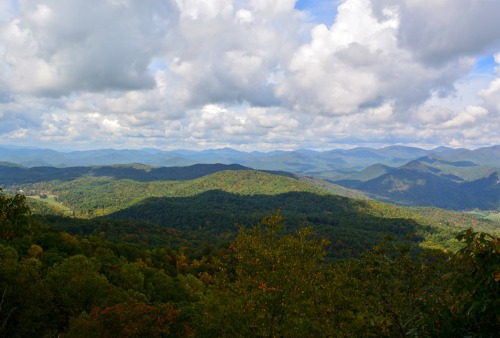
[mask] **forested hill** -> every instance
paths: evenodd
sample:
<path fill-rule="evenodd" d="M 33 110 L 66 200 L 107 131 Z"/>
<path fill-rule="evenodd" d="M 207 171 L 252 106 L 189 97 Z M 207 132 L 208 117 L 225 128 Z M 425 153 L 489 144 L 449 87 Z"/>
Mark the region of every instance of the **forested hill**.
<path fill-rule="evenodd" d="M 241 227 L 236 235 L 213 238 L 206 235 L 205 229 L 187 230 L 156 226 L 142 221 L 127 221 L 50 217 L 32 218 L 25 195 L 6 195 L 0 192 L 0 337 L 311 337 L 497 337 L 500 328 L 498 270 L 500 238 L 466 229 L 457 236 L 462 245 L 458 254 L 418 246 L 419 236 L 401 238 L 423 227 L 423 222 L 406 218 L 413 213 L 372 201 L 355 201 L 340 197 L 299 192 L 291 192 L 274 196 L 240 195 L 217 191 L 208 191 L 186 199 L 178 206 L 187 210 L 219 211 L 214 207 L 219 202 L 236 206 L 245 213 L 260 202 L 259 208 L 283 206 L 284 220 L 278 211 L 269 213 L 253 227 Z M 295 205 L 295 211 L 308 217 L 298 230 L 289 228 L 290 208 Z M 355 259 L 335 261 L 324 258 L 330 253 L 353 255 L 360 249 L 370 249 Z M 321 215 L 333 214 L 337 223 L 317 225 Z M 323 230 L 336 235 L 329 241 L 317 237 L 314 232 Z M 161 213 L 167 211 L 175 204 L 158 199 Z M 185 239 L 181 246 L 173 247 L 169 242 L 176 237 Z M 397 238 L 381 240 L 381 232 L 392 233 Z M 233 216 L 227 209 L 220 213 L 221 220 Z M 442 235 L 436 227 L 428 226 L 434 234 Z"/>
<path fill-rule="evenodd" d="M 412 161 L 398 168 L 391 168 L 379 166 L 372 166 L 346 180 L 334 181 L 336 183 L 352 189 L 362 191 L 375 198 L 402 205 L 429 206 L 453 210 L 470 210 L 474 209 L 491 210 L 500 210 L 500 169 L 487 166 L 480 166 L 470 162 L 456 162 L 431 160 L 427 157 L 417 161 Z"/>
<path fill-rule="evenodd" d="M 98 176 L 86 175 L 70 181 L 45 181 L 18 186 L 27 192 L 34 191 L 41 191 L 48 192 L 52 195 L 58 196 L 58 201 L 73 210 L 77 216 L 94 215 L 104 215 L 130 206 L 149 197 L 180 197 L 193 196 L 209 190 L 219 190 L 237 194 L 248 195 L 262 194 L 273 195 L 293 191 L 299 191 L 326 194 L 326 190 L 304 183 L 289 177 L 251 170 L 225 170 L 190 180 L 162 180 L 143 182 L 130 179 L 118 179 L 108 176 Z"/>
<path fill-rule="evenodd" d="M 46 199 L 36 199 L 35 213 L 51 214 L 50 208 L 65 208 L 60 214 L 68 214 L 89 220 L 84 222 L 86 231 L 99 233 L 104 228 L 106 233 L 110 233 L 108 226 L 112 224 L 113 232 L 124 226 L 128 229 L 143 228 L 141 236 L 147 236 L 146 243 L 152 238 L 145 233 L 144 222 L 154 226 L 162 235 L 152 242 L 171 245 L 185 241 L 218 243 L 223 238 L 232 238 L 237 230 L 236 224 L 255 224 L 269 212 L 281 210 L 287 221 L 287 228 L 292 231 L 306 225 L 313 226 L 319 234 L 338 243 L 335 253 L 336 257 L 350 257 L 374 246 L 388 234 L 402 239 L 411 234 L 416 234 L 416 240 L 432 247 L 451 248 L 455 245 L 452 239 L 457 231 L 473 226 L 490 231 L 495 225 L 471 216 L 463 218 L 448 213 L 439 220 L 429 219 L 424 215 L 378 202 L 341 197 L 330 191 L 350 192 L 337 186 L 319 183 L 309 179 L 300 179 L 253 170 L 242 170 L 238 165 L 236 170 L 224 170 L 189 180 L 170 180 L 142 181 L 105 176 L 84 175 L 72 180 L 56 180 L 39 182 L 17 186 L 28 193 L 34 191 L 49 195 Z M 66 228 L 79 233 L 84 227 L 75 227 L 76 221 L 72 219 L 50 221 L 59 224 L 67 224 Z M 454 226 L 441 226 L 445 222 Z M 198 167 L 192 166 L 185 171 Z"/>
<path fill-rule="evenodd" d="M 258 171 L 236 164 L 231 165 L 217 164 L 200 164 L 183 167 L 153 167 L 137 164 L 124 165 L 58 168 L 50 167 L 38 167 L 28 168 L 5 166 L 0 166 L 0 185 L 12 193 L 21 190 L 28 195 L 37 196 L 41 194 L 54 196 L 68 208 L 80 215 L 89 212 L 93 215 L 100 215 L 126 207 L 146 197 L 177 196 L 188 196 L 209 190 L 219 190 L 242 194 L 276 194 L 291 191 L 305 191 L 319 193 L 333 193 L 338 195 L 359 198 L 364 198 L 363 194 L 331 183 L 304 177 L 281 171 Z"/>
<path fill-rule="evenodd" d="M 335 188 L 335 193 L 353 197 L 368 195 L 372 198 L 401 205 L 431 206 L 453 210 L 500 210 L 500 145 L 470 150 L 441 147 L 429 150 L 402 146 L 391 146 L 379 149 L 360 147 L 352 149 L 335 149 L 327 151 L 306 150 L 261 152 L 243 152 L 230 149 L 216 149 L 200 151 L 177 150 L 173 151 L 164 151 L 152 149 L 134 150 L 124 150 L 108 149 L 66 152 L 38 149 L 11 149 L 0 146 L 0 181 L 0 186 L 55 180 L 70 181 L 86 175 L 147 182 L 162 180 L 190 180 L 222 170 L 243 170 L 251 168 L 291 177 L 301 176 L 331 182 L 351 190 Z M 362 192 L 357 194 L 352 189 Z"/>
<path fill-rule="evenodd" d="M 53 167 L 34 167 L 28 168 L 10 165 L 4 165 L 0 164 L 0 186 L 8 186 L 31 183 L 51 181 L 55 180 L 60 181 L 71 181 L 85 176 L 102 177 L 109 177 L 115 179 L 127 179 L 144 182 L 168 180 L 176 180 L 178 181 L 194 179 L 224 170 L 248 170 L 251 169 L 237 164 L 199 164 L 183 167 L 153 167 L 140 164 L 117 165 L 101 166 L 87 166 L 59 168 Z M 293 175 L 284 172 L 283 175 Z"/>

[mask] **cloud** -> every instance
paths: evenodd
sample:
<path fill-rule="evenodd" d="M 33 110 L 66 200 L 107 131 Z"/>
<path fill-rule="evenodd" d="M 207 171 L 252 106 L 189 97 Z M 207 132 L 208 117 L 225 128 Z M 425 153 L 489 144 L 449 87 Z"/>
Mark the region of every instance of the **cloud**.
<path fill-rule="evenodd" d="M 10 71 L 3 75 L 3 80 L 14 92 L 60 96 L 76 91 L 126 90 L 133 89 L 151 88 L 156 84 L 148 71 L 148 66 L 154 56 L 163 45 L 167 32 L 173 29 L 178 16 L 177 7 L 169 1 L 158 2 L 154 1 L 129 2 L 125 1 L 96 1 L 78 0 L 74 1 L 54 0 L 44 1 L 29 0 L 21 2 L 19 16 L 1 28 L 0 37 L 6 51 L 4 59 Z"/>
<path fill-rule="evenodd" d="M 441 127 L 448 128 L 452 127 L 457 128 L 474 125 L 479 119 L 483 119 L 487 117 L 488 111 L 482 107 L 474 106 L 468 106 L 462 111 L 451 119 L 443 123 Z"/>
<path fill-rule="evenodd" d="M 497 53 L 494 58 L 497 66 L 496 66 L 495 70 L 497 77 L 490 83 L 488 87 L 480 91 L 479 95 L 484 101 L 484 106 L 488 109 L 493 113 L 500 117 L 500 53 Z"/>
<path fill-rule="evenodd" d="M 195 106 L 202 106 L 209 103 L 248 103 L 258 106 L 269 106 L 278 104 L 279 100 L 275 97 L 273 84 L 269 80 L 282 64 L 288 62 L 289 57 L 298 44 L 295 35 L 299 27 L 301 15 L 293 9 L 294 1 L 287 0 L 273 1 L 255 1 L 244 2 L 220 1 L 208 2 L 191 0 L 187 1 L 178 0 L 181 16 L 179 27 L 178 46 L 174 52 L 166 55 L 168 67 L 175 76 L 186 88 L 185 92 L 189 95 L 186 105 Z"/>
<path fill-rule="evenodd" d="M 18 2 L 13 0 L 3 5 L 7 14 L 0 16 L 0 136 L 13 142 L 75 145 L 79 147 L 167 147 L 195 148 L 231 146 L 246 150 L 282 148 L 324 148 L 352 144 L 382 145 L 393 143 L 420 145 L 485 145 L 500 141 L 496 136 L 500 123 L 500 74 L 471 74 L 476 60 L 500 49 L 500 24 L 495 15 L 500 10 L 498 1 L 451 0 L 363 0 L 321 1 L 321 6 L 338 6 L 327 13 L 336 13 L 331 25 L 311 21 L 321 14 L 306 1 L 297 6 L 295 0 L 168 0 L 164 1 L 94 0 L 27 0 Z"/>
<path fill-rule="evenodd" d="M 421 61 L 431 65 L 439 66 L 462 57 L 478 56 L 482 54 L 494 52 L 500 42 L 500 20 L 497 19 L 500 12 L 500 2 L 487 0 L 373 0 L 373 10 L 379 20 L 384 20 L 387 16 L 389 9 L 397 12 L 401 23 L 397 35 L 398 45 L 405 49 L 412 50 L 414 55 Z"/>
<path fill-rule="evenodd" d="M 323 25 L 316 26 L 312 31 L 311 41 L 298 49 L 288 67 L 289 79 L 278 88 L 277 94 L 286 99 L 295 109 L 336 116 L 341 115 L 356 114 L 366 108 L 382 107 L 390 102 L 401 112 L 426 101 L 434 91 L 448 92 L 453 90 L 453 84 L 459 77 L 464 76 L 473 64 L 473 59 L 459 58 L 439 68 L 429 66 L 416 60 L 414 50 L 402 48 L 398 42 L 398 35 L 402 24 L 399 12 L 389 7 L 384 8 L 384 18 L 374 17 L 370 0 L 348 0 L 340 5 L 335 23 L 329 28 Z"/>
<path fill-rule="evenodd" d="M 0 2 L 0 22 L 6 22 L 10 20 L 15 16 L 17 3 L 15 0 L 7 0 Z"/>

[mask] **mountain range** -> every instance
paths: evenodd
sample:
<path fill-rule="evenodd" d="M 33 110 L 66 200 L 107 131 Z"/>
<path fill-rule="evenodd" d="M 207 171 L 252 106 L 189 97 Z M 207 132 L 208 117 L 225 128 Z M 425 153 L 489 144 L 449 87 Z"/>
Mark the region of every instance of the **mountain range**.
<path fill-rule="evenodd" d="M 72 179 L 85 173 L 97 176 L 132 177 L 137 180 L 148 181 L 160 179 L 191 179 L 191 171 L 208 170 L 205 174 L 212 173 L 215 167 L 195 167 L 201 164 L 218 164 L 233 165 L 227 170 L 243 170 L 251 168 L 301 178 L 316 186 L 328 184 L 345 196 L 350 193 L 357 197 L 366 196 L 371 198 L 402 205 L 431 206 L 454 210 L 468 210 L 473 209 L 500 210 L 500 145 L 472 150 L 441 147 L 430 149 L 401 146 L 391 146 L 378 149 L 363 147 L 325 151 L 301 149 L 295 151 L 243 152 L 228 148 L 199 151 L 184 150 L 166 151 L 155 149 L 127 150 L 106 149 L 83 151 L 62 152 L 46 149 L 35 149 L 0 147 L 0 184 L 30 183 L 29 181 L 51 176 L 55 179 Z M 22 174 L 24 181 L 20 182 L 15 173 Z M 357 196 L 353 189 L 361 192 Z"/>
<path fill-rule="evenodd" d="M 339 170 L 349 172 L 361 170 L 372 164 L 380 163 L 392 166 L 402 165 L 410 160 L 436 153 L 450 151 L 450 148 L 437 148 L 433 150 L 428 150 L 410 147 L 394 146 L 378 149 L 360 147 L 352 149 L 338 149 L 320 152 L 311 150 L 303 149 L 292 151 L 252 152 L 243 152 L 228 148 L 199 151 L 183 150 L 162 151 L 157 149 L 128 150 L 106 149 L 64 152 L 47 149 L 25 148 L 16 148 L 0 146 L 0 161 L 13 163 L 27 167 L 43 166 L 62 167 L 139 163 L 154 166 L 185 166 L 193 164 L 211 164 L 215 163 L 230 164 L 239 164 L 257 169 L 272 170 L 282 170 L 297 173 L 317 173 L 335 171 Z"/>

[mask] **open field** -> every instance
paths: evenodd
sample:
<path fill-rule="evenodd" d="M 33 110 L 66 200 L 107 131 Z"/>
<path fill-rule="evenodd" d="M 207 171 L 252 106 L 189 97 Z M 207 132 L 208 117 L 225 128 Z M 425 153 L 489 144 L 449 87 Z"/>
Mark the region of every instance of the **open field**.
<path fill-rule="evenodd" d="M 73 215 L 73 211 L 58 201 L 58 196 L 56 195 L 52 195 L 48 194 L 46 198 L 41 198 L 41 197 L 37 195 L 33 196 L 25 196 L 28 198 L 42 202 L 48 204 L 54 208 L 59 210 L 62 211 L 65 216 L 69 216 Z"/>

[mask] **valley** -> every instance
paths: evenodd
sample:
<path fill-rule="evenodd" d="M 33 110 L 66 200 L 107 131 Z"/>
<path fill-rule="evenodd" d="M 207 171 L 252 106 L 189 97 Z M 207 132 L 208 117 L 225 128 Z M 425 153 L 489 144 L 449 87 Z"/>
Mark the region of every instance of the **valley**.
<path fill-rule="evenodd" d="M 308 150 L 261 152 L 242 152 L 227 148 L 201 151 L 197 152 L 184 150 L 161 151 L 152 149 L 138 150 L 120 150 L 108 149 L 65 153 L 40 149 L 11 149 L 0 146 L 0 173 L 3 185 L 43 182 L 54 180 L 72 180 L 85 174 L 97 177 L 112 177 L 142 181 L 195 179 L 196 175 L 213 173 L 219 170 L 216 165 L 226 165 L 228 170 L 255 170 L 297 178 L 301 181 L 327 189 L 338 195 L 359 198 L 370 198 L 399 205 L 416 206 L 429 206 L 458 211 L 483 210 L 500 210 L 500 145 L 470 150 L 441 147 L 429 149 L 401 146 L 390 146 L 378 149 L 367 148 L 339 149 L 321 152 Z M 215 166 L 201 168 L 207 163 Z"/>
<path fill-rule="evenodd" d="M 60 168 L 50 167 L 0 167 L 1 179 L 6 192 L 26 191 L 37 195 L 28 199 L 34 212 L 45 217 L 74 217 L 57 221 L 70 227 L 75 217 L 87 223 L 87 227 L 108 221 L 119 222 L 145 222 L 165 233 L 172 229 L 179 233 L 176 239 L 170 234 L 161 243 L 178 249 L 186 232 L 190 232 L 208 244 L 217 242 L 222 238 L 234 238 L 239 224 L 256 225 L 267 213 L 280 210 L 287 221 L 287 228 L 290 233 L 304 226 L 313 226 L 318 236 L 327 238 L 331 241 L 341 241 L 343 245 L 330 248 L 329 256 L 338 259 L 349 258 L 371 248 L 388 235 L 401 239 L 412 234 L 421 246 L 456 250 L 459 244 L 454 238 L 456 233 L 472 226 L 480 231 L 497 233 L 498 227 L 494 217 L 490 219 L 473 214 L 460 214 L 437 209 L 415 209 L 398 207 L 371 199 L 372 194 L 346 188 L 327 181 L 282 171 L 255 170 L 238 164 L 198 164 L 185 167 L 154 167 L 140 164 L 122 165 Z M 441 186 L 433 185 L 434 189 L 443 189 L 443 194 L 432 193 L 428 197 L 454 202 L 454 197 Z M 415 188 L 408 187 L 421 185 L 416 178 L 414 182 L 408 181 L 407 188 L 401 190 L 408 193 L 415 192 Z M 389 190 L 401 203 L 400 190 Z M 411 168 L 421 169 L 420 165 L 410 164 Z M 49 198 L 40 199 L 41 194 L 49 194 Z M 421 191 L 417 196 L 428 196 Z"/>
<path fill-rule="evenodd" d="M 130 332 L 146 332 L 148 336 L 215 336 L 250 335 L 248 329 L 259 323 L 262 336 L 275 328 L 291 336 L 315 332 L 334 336 L 397 335 L 404 331 L 427 335 L 483 333 L 494 332 L 498 326 L 497 319 L 473 308 L 479 301 L 489 314 L 497 309 L 498 250 L 500 223 L 498 215 L 498 171 L 493 162 L 451 161 L 433 156 L 411 159 L 424 153 L 414 149 L 392 148 L 399 160 L 365 149 L 354 152 L 358 158 L 344 161 L 362 169 L 357 171 L 352 167 L 337 168 L 327 173 L 288 163 L 296 169 L 291 173 L 270 153 L 262 170 L 235 163 L 204 163 L 167 167 L 139 163 L 79 166 L 29 166 L 4 161 L 0 166 L 0 280 L 4 289 L 4 308 L 17 310 L 12 319 L 0 310 L 0 318 L 7 324 L 2 333 L 25 335 L 36 330 L 48 336 L 55 332 L 64 337 L 126 335 Z M 470 292 L 478 277 L 489 281 L 478 294 Z M 266 314 L 278 311 L 284 316 L 279 322 Z M 359 159 L 364 156 L 384 161 L 374 164 Z M 242 155 L 223 150 L 231 158 Z M 398 167 L 389 167 L 388 162 L 403 164 Z M 317 153 L 301 151 L 309 157 Z M 213 161 L 205 153 L 204 162 Z M 279 152 L 278 157 L 291 155 Z"/>

